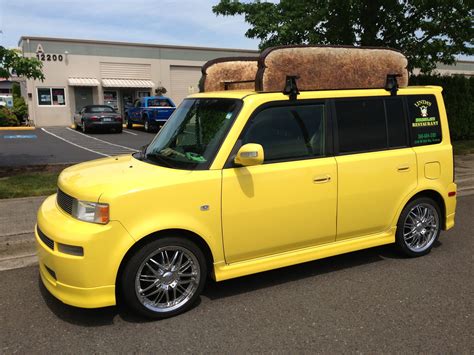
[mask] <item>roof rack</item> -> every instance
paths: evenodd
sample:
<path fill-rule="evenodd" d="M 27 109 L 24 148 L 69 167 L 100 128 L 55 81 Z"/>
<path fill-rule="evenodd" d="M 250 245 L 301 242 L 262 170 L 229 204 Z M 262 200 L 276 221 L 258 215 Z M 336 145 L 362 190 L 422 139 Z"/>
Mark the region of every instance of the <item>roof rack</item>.
<path fill-rule="evenodd" d="M 249 57 L 221 58 L 210 61 L 203 66 L 200 87 L 201 92 L 212 91 L 248 89 L 263 92 L 282 92 L 294 100 L 301 91 L 381 88 L 390 91 L 391 95 L 396 95 L 399 87 L 408 86 L 407 58 L 398 51 L 388 48 L 371 47 L 294 45 L 269 48 L 263 51 L 259 57 Z"/>

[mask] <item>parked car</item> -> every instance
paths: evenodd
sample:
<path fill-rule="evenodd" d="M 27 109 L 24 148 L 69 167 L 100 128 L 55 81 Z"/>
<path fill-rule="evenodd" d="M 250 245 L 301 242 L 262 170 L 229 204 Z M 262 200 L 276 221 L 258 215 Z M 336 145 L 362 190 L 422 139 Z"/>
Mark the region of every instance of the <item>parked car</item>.
<path fill-rule="evenodd" d="M 111 106 L 105 105 L 87 105 L 74 115 L 74 122 L 76 129 L 81 129 L 85 133 L 92 129 L 102 129 L 113 130 L 118 133 L 122 133 L 123 123 L 121 115 L 116 112 Z"/>
<path fill-rule="evenodd" d="M 160 126 L 164 124 L 175 110 L 176 108 L 175 104 L 170 98 L 163 96 L 152 96 L 150 97 L 144 97 L 136 100 L 133 106 L 126 109 L 125 116 L 125 122 L 128 128 L 132 128 L 134 123 L 143 124 L 145 131 L 149 132 L 157 130 Z"/>

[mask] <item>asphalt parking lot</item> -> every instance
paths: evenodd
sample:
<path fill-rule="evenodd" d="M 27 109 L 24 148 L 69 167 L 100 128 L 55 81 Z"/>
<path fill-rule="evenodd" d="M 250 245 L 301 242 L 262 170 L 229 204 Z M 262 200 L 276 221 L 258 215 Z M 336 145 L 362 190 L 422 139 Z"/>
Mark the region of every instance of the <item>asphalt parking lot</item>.
<path fill-rule="evenodd" d="M 459 197 L 455 228 L 443 233 L 431 253 L 421 258 L 407 259 L 396 253 L 391 246 L 379 247 L 218 283 L 210 282 L 205 289 L 198 305 L 186 313 L 166 320 L 152 322 L 137 317 L 120 307 L 87 310 L 66 306 L 51 296 L 40 283 L 36 266 L 0 272 L 0 353 L 108 352 L 215 353 L 437 353 L 469 354 L 474 352 L 473 331 L 474 327 L 473 298 L 474 291 L 473 262 L 474 196 Z"/>
<path fill-rule="evenodd" d="M 97 131 L 86 134 L 67 127 L 46 127 L 33 130 L 20 130 L 0 131 L 0 167 L 49 164 L 65 164 L 82 162 L 108 156 L 133 153 L 138 150 L 144 145 L 150 143 L 156 134 L 144 132 L 141 127 L 130 129 L 126 129 L 120 134 Z"/>

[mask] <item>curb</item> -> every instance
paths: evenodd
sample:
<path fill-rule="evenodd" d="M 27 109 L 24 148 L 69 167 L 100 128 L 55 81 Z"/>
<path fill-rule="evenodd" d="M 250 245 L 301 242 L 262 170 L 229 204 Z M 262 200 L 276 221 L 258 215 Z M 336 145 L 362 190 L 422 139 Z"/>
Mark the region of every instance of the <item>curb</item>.
<path fill-rule="evenodd" d="M 37 128 L 35 127 L 24 127 L 20 126 L 18 127 L 0 127 L 0 131 L 4 131 L 21 130 L 34 130 Z"/>

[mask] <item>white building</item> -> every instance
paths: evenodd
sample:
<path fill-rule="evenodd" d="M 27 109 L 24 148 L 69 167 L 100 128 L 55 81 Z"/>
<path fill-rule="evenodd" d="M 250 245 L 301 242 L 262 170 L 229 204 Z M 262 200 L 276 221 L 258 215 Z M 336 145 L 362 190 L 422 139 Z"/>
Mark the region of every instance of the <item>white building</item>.
<path fill-rule="evenodd" d="M 249 56 L 258 55 L 258 51 L 229 49 L 160 45 L 69 39 L 22 36 L 19 42 L 19 46 L 26 57 L 36 57 L 43 62 L 44 81 L 27 80 L 23 84 L 22 90 L 27 98 L 30 119 L 37 126 L 70 125 L 75 111 L 88 104 L 107 104 L 115 107 L 122 113 L 125 106 L 132 103 L 137 98 L 154 94 L 157 87 L 164 86 L 168 91 L 166 95 L 171 97 L 177 105 L 188 95 L 198 91 L 198 83 L 201 76 L 200 68 L 206 61 L 220 57 Z"/>

